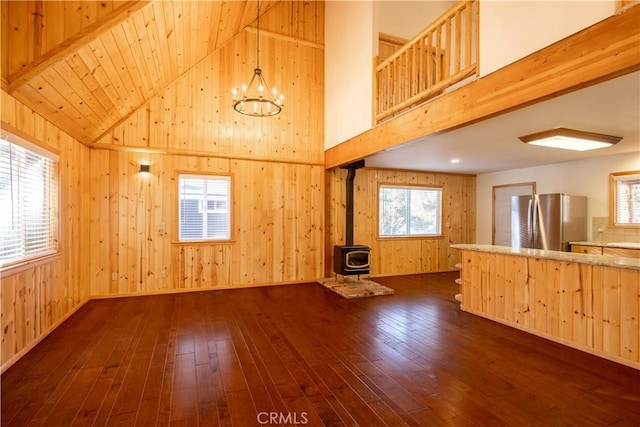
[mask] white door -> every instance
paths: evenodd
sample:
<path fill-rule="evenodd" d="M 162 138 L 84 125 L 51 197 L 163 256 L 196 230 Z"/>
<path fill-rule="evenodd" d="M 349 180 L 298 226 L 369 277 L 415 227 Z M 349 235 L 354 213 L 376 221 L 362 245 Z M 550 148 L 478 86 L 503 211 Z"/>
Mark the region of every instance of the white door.
<path fill-rule="evenodd" d="M 494 245 L 507 246 L 511 246 L 511 197 L 515 195 L 531 195 L 535 193 L 535 183 L 520 183 L 516 184 L 502 185 L 493 187 L 493 235 L 492 239 Z"/>

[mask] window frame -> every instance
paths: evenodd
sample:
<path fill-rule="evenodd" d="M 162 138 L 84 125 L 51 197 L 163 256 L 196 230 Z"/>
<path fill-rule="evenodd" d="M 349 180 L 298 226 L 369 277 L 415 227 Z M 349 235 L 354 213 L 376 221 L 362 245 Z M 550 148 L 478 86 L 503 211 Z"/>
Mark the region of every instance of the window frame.
<path fill-rule="evenodd" d="M 609 226 L 617 228 L 640 228 L 640 223 L 617 223 L 617 212 L 616 208 L 617 204 L 617 199 L 616 182 L 622 177 L 628 177 L 631 179 L 636 178 L 640 179 L 640 170 L 630 170 L 632 171 L 615 172 L 609 174 Z"/>
<path fill-rule="evenodd" d="M 3 123 L 0 129 L 0 138 L 10 143 L 41 157 L 46 158 L 54 163 L 55 169 L 50 175 L 48 196 L 50 205 L 48 217 L 49 245 L 47 250 L 32 254 L 21 258 L 6 262 L 0 261 L 0 271 L 4 274 L 8 272 L 14 273 L 20 270 L 21 267 L 37 265 L 41 263 L 58 257 L 61 253 L 61 180 L 60 157 L 59 152 L 38 141 L 34 140 L 20 131 Z"/>
<path fill-rule="evenodd" d="M 234 179 L 232 174 L 228 173 L 207 172 L 195 171 L 176 171 L 176 195 L 175 199 L 176 213 L 175 238 L 172 244 L 181 245 L 195 245 L 226 244 L 234 242 L 234 224 L 235 208 L 234 185 Z M 181 239 L 180 234 L 180 179 L 185 176 L 195 178 L 199 177 L 205 179 L 223 178 L 229 181 L 228 219 L 229 221 L 229 238 L 213 239 L 208 238 L 194 239 Z"/>
<path fill-rule="evenodd" d="M 436 239 L 445 237 L 443 232 L 445 215 L 444 200 L 445 193 L 444 186 L 440 185 L 418 184 L 379 183 L 376 196 L 377 216 L 376 221 L 377 219 L 377 240 L 410 239 Z M 437 234 L 416 234 L 394 235 L 382 235 L 380 226 L 381 214 L 380 197 L 382 188 L 389 188 L 413 190 L 436 190 L 440 192 L 439 221 L 439 229 Z"/>

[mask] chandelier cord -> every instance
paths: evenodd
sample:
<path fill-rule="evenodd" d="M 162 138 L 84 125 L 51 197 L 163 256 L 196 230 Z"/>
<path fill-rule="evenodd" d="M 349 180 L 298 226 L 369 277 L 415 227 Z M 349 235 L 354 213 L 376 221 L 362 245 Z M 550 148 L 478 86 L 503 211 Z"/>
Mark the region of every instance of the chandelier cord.
<path fill-rule="evenodd" d="M 257 42 L 256 47 L 257 52 L 256 53 L 256 68 L 260 70 L 260 65 L 259 63 L 260 59 L 259 55 L 260 49 L 259 29 L 260 31 L 259 17 L 260 7 L 259 0 L 257 0 L 257 20 L 256 29 L 257 27 L 256 34 L 256 38 Z"/>

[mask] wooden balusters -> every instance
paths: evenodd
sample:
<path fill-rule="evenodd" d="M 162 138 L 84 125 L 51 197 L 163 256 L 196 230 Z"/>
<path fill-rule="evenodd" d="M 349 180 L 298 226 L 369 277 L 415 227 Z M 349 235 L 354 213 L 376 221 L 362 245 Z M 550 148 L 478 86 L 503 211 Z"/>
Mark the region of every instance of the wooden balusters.
<path fill-rule="evenodd" d="M 477 72 L 478 46 L 477 42 L 478 20 L 478 0 L 460 2 L 392 55 L 377 66 L 374 74 L 376 98 L 374 115 L 377 123 L 403 110 L 428 99 L 440 93 L 445 89 Z"/>

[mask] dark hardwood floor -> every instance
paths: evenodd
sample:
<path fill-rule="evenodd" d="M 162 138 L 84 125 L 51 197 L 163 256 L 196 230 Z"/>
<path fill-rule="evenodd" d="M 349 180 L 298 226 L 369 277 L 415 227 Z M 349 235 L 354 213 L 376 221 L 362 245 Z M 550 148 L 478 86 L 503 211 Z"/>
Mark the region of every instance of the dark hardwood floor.
<path fill-rule="evenodd" d="M 376 279 L 379 283 L 395 288 L 395 295 L 348 301 L 316 284 L 310 284 L 90 301 L 2 376 L 1 416 L 3 426 L 138 425 L 216 425 L 239 426 L 278 425 L 342 426 L 485 426 L 538 426 L 640 425 L 640 371 L 610 362 L 460 311 L 455 299 L 457 273 L 450 273 Z"/>

